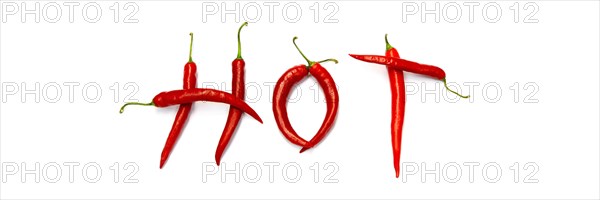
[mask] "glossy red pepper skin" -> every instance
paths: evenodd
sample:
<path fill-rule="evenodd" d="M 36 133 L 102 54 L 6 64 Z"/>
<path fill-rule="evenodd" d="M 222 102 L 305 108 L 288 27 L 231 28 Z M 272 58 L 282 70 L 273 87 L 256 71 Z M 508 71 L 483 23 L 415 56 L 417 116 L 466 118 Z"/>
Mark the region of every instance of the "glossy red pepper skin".
<path fill-rule="evenodd" d="M 391 135 L 393 154 L 393 158 L 395 173 L 397 179 L 399 176 L 400 165 L 400 160 L 402 137 L 402 132 L 404 119 L 406 99 L 405 90 L 405 85 L 404 80 L 403 71 L 395 69 L 393 66 L 387 65 L 388 74 L 390 82 L 391 96 Z M 397 58 L 400 58 L 399 54 L 396 49 L 392 47 L 385 52 L 386 56 Z"/>
<path fill-rule="evenodd" d="M 220 161 L 224 151 L 229 143 L 234 133 L 241 118 L 242 111 L 232 106 L 231 105 L 225 127 L 223 131 L 215 154 L 215 158 L 217 165 L 220 165 Z M 245 98 L 245 87 L 244 74 L 245 60 L 237 58 L 232 63 L 232 94 L 239 99 L 244 100 Z"/>
<path fill-rule="evenodd" d="M 212 102 L 225 103 L 235 107 L 246 113 L 250 115 L 262 124 L 262 120 L 260 117 L 247 103 L 231 94 L 223 91 L 213 89 L 203 88 L 191 88 L 193 89 L 181 90 L 175 90 L 166 92 L 162 92 L 155 96 L 152 102 L 154 106 L 159 107 L 164 107 L 182 104 L 191 103 L 198 101 L 207 101 Z"/>
<path fill-rule="evenodd" d="M 433 77 L 442 81 L 446 76 L 445 72 L 441 68 L 431 65 L 421 64 L 416 62 L 410 61 L 403 59 L 386 56 L 368 55 L 360 55 L 350 54 L 350 56 L 356 59 L 367 62 L 385 65 L 391 67 L 395 69 L 424 75 Z"/>
<path fill-rule="evenodd" d="M 337 86 L 329 72 L 318 63 L 315 63 L 309 70 L 310 74 L 316 79 L 319 84 L 319 86 L 323 89 L 327 107 L 327 111 L 323 122 L 321 126 L 315 135 L 300 151 L 301 153 L 308 149 L 313 147 L 321 141 L 327 134 L 333 125 L 334 124 L 339 106 L 339 95 L 337 90 Z"/>
<path fill-rule="evenodd" d="M 190 112 L 192 108 L 192 103 L 187 103 L 180 105 L 173 124 L 161 154 L 160 167 L 161 168 L 163 167 L 170 154 L 186 123 Z M 184 68 L 183 89 L 189 89 L 196 88 L 197 80 L 196 74 L 197 72 L 197 65 L 192 61 L 187 63 Z"/>
<path fill-rule="evenodd" d="M 287 110 L 287 100 L 292 88 L 303 79 L 307 76 L 309 72 L 306 65 L 298 65 L 289 69 L 280 77 L 275 86 L 272 105 L 275 121 L 279 129 L 287 140 L 294 144 L 301 146 L 306 147 L 307 141 L 299 136 L 293 128 L 289 120 Z"/>
<path fill-rule="evenodd" d="M 339 104 L 339 97 L 335 83 L 333 79 L 326 69 L 321 66 L 320 63 L 325 62 L 333 62 L 338 63 L 338 60 L 332 58 L 316 62 L 309 60 L 303 53 L 297 45 L 295 41 L 299 38 L 295 36 L 292 41 L 297 50 L 308 63 L 308 67 L 305 65 L 298 65 L 291 68 L 284 73 L 279 79 L 276 84 L 273 99 L 273 110 L 275 119 L 279 129 L 286 138 L 292 143 L 303 147 L 300 152 L 300 153 L 316 145 L 322 140 L 332 127 L 336 117 Z M 308 142 L 299 136 L 294 130 L 289 122 L 287 110 L 287 99 L 292 87 L 306 77 L 310 73 L 317 80 L 320 86 L 324 91 L 327 103 L 327 110 L 325 118 L 320 128 L 313 138 Z"/>

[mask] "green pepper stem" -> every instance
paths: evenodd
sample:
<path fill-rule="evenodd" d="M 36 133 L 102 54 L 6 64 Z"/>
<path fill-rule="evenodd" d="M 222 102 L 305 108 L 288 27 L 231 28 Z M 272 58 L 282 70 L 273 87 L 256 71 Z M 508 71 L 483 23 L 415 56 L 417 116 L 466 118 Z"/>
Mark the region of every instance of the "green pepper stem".
<path fill-rule="evenodd" d="M 442 80 L 446 89 L 449 91 L 462 98 L 469 98 L 470 96 L 471 95 L 464 96 L 450 89 L 447 85 L 446 79 L 444 77 Z"/>
<path fill-rule="evenodd" d="M 314 62 L 309 60 L 303 53 L 299 48 L 297 44 L 296 45 L 296 40 L 299 38 L 296 36 L 294 36 L 293 41 L 293 43 L 298 51 L 302 56 L 308 63 L 308 67 L 312 66 L 314 63 Z"/>
<path fill-rule="evenodd" d="M 147 103 L 131 102 L 127 102 L 127 103 L 123 105 L 120 109 L 119 113 L 121 114 L 123 113 L 126 106 L 131 105 L 149 106 L 153 106 L 155 105 L 154 102 Z"/>
<path fill-rule="evenodd" d="M 191 62 L 189 63 L 193 62 L 192 57 L 192 53 L 193 37 L 193 33 L 191 33 L 189 34 L 191 38 L 189 50 L 189 61 L 187 62 Z"/>
<path fill-rule="evenodd" d="M 338 64 L 338 60 L 331 58 L 330 59 L 320 60 L 322 61 L 317 61 L 317 63 L 330 62 L 335 62 L 333 63 Z"/>
<path fill-rule="evenodd" d="M 387 32 L 385 35 L 386 48 L 386 52 L 387 51 L 393 48 L 395 48 L 389 44 L 387 36 L 388 36 Z"/>
<path fill-rule="evenodd" d="M 248 25 L 248 22 L 244 22 L 239 28 L 237 37 L 238 43 L 238 48 L 237 59 L 243 59 L 241 55 L 241 43 L 240 34 L 243 27 Z"/>

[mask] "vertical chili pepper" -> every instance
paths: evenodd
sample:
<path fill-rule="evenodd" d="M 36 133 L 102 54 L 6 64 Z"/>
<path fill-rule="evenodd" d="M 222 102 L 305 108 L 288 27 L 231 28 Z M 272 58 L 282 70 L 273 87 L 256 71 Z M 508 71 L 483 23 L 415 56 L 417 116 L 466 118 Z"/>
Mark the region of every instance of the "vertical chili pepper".
<path fill-rule="evenodd" d="M 392 66 L 387 65 L 388 77 L 389 77 L 391 93 L 391 135 L 393 154 L 393 158 L 395 173 L 397 179 L 399 176 L 399 169 L 401 148 L 402 138 L 402 131 L 404 119 L 406 98 L 405 93 L 405 85 L 404 80 L 403 71 L 394 69 Z M 385 38 L 386 46 L 386 50 L 385 55 L 391 57 L 400 58 L 399 54 L 396 49 L 389 44 L 386 33 Z"/>
<path fill-rule="evenodd" d="M 335 83 L 333 79 L 326 69 L 321 66 L 320 63 L 330 61 L 337 63 L 338 61 L 334 59 L 328 59 L 316 62 L 309 60 L 299 48 L 295 42 L 298 37 L 294 37 L 293 42 L 296 48 L 302 56 L 308 63 L 308 66 L 304 65 L 295 66 L 286 71 L 279 79 L 275 87 L 273 99 L 273 110 L 275 119 L 279 129 L 282 133 L 290 142 L 303 147 L 300 153 L 312 147 L 320 142 L 329 131 L 335 120 L 339 103 L 339 97 Z M 294 130 L 287 115 L 287 97 L 288 97 L 292 87 L 306 77 L 310 73 L 316 79 L 325 92 L 327 106 L 327 110 L 325 118 L 320 128 L 313 138 L 308 142 L 299 136 Z"/>
<path fill-rule="evenodd" d="M 243 27 L 248 25 L 248 22 L 244 22 L 239 28 L 237 37 L 238 41 L 238 51 L 236 59 L 232 63 L 232 94 L 239 99 L 244 100 L 245 98 L 245 89 L 244 72 L 245 62 L 241 55 L 241 45 L 240 34 Z M 217 165 L 220 165 L 221 158 L 224 151 L 228 145 L 236 129 L 241 118 L 242 112 L 238 109 L 232 106 L 231 105 L 225 127 L 223 131 L 215 153 L 215 158 Z"/>
<path fill-rule="evenodd" d="M 180 105 L 173 124 L 161 154 L 160 167 L 162 169 L 183 129 L 184 126 L 187 120 L 192 107 L 192 103 L 188 103 Z M 190 33 L 191 40 L 190 45 L 189 59 L 184 68 L 183 89 L 191 89 L 196 87 L 197 80 L 196 75 L 197 67 L 195 63 L 192 58 L 193 33 Z"/>

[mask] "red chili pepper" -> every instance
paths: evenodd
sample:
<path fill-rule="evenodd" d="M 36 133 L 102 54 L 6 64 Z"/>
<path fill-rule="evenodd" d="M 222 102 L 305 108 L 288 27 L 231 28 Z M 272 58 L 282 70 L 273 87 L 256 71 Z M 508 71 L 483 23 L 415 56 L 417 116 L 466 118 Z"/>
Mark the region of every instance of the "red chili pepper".
<path fill-rule="evenodd" d="M 285 137 L 292 143 L 301 146 L 306 146 L 307 141 L 302 138 L 296 133 L 291 124 L 288 117 L 287 110 L 287 99 L 291 90 L 294 85 L 298 83 L 309 74 L 306 65 L 299 65 L 293 67 L 288 70 L 281 76 L 277 82 L 274 90 L 273 101 L 273 107 L 274 117 L 277 125 L 280 130 Z"/>
<path fill-rule="evenodd" d="M 395 172 L 397 179 L 399 176 L 399 169 L 402 138 L 402 131 L 404 119 L 406 98 L 405 93 L 405 87 L 404 80 L 403 71 L 392 68 L 394 67 L 389 65 L 385 67 L 387 67 L 389 79 L 390 80 L 391 98 L 392 107 L 391 112 L 391 135 L 393 154 L 393 159 Z M 386 33 L 385 37 L 386 47 L 386 51 L 385 55 L 389 57 L 400 58 L 399 54 L 396 49 L 389 44 Z"/>
<path fill-rule="evenodd" d="M 244 100 L 245 98 L 245 89 L 244 72 L 245 62 L 241 55 L 241 48 L 240 33 L 243 27 L 248 25 L 248 22 L 244 22 L 240 27 L 238 31 L 238 53 L 236 58 L 232 63 L 232 94 L 239 99 Z M 242 111 L 232 106 L 230 108 L 226 124 L 217 147 L 215 155 L 215 158 L 217 165 L 220 165 L 220 161 L 223 153 L 230 141 L 241 118 Z"/>
<path fill-rule="evenodd" d="M 333 126 L 336 116 L 339 105 L 339 96 L 337 90 L 336 85 L 332 77 L 329 72 L 318 63 L 315 63 L 310 69 L 310 73 L 318 82 L 321 88 L 324 90 L 327 107 L 327 112 L 324 120 L 320 128 L 315 136 L 308 143 L 308 144 L 301 149 L 300 152 L 301 153 L 319 143 L 325 136 L 329 131 L 329 129 Z"/>
<path fill-rule="evenodd" d="M 454 91 L 448 88 L 446 81 L 446 77 L 445 73 L 441 68 L 431 65 L 421 64 L 416 62 L 410 61 L 403 59 L 390 57 L 386 56 L 370 55 L 364 55 L 348 54 L 352 57 L 359 60 L 367 62 L 385 65 L 391 67 L 395 69 L 429 76 L 436 78 L 443 81 L 446 89 L 462 98 L 466 98 L 470 97 L 461 95 Z"/>
<path fill-rule="evenodd" d="M 173 124 L 170 132 L 167 139 L 161 155 L 160 168 L 162 169 L 172 150 L 187 120 L 192 107 L 191 102 L 186 104 L 182 104 L 180 105 Z M 193 33 L 190 33 L 191 40 L 190 45 L 189 60 L 186 64 L 184 68 L 183 89 L 191 89 L 196 87 L 197 80 L 196 75 L 197 68 L 195 63 L 192 61 L 192 55 Z"/>
<path fill-rule="evenodd" d="M 337 63 L 338 61 L 334 59 L 328 59 L 316 62 L 310 60 L 304 55 L 295 42 L 298 37 L 294 37 L 293 42 L 295 46 L 304 59 L 308 62 L 308 67 L 305 65 L 301 65 L 295 66 L 286 71 L 279 79 L 275 87 L 273 99 L 273 110 L 275 119 L 278 127 L 282 133 L 290 142 L 303 147 L 300 153 L 312 147 L 320 142 L 329 131 L 335 120 L 339 103 L 339 98 L 336 86 L 330 74 L 319 63 L 330 61 Z M 299 136 L 292 127 L 287 114 L 287 98 L 293 86 L 299 82 L 309 74 L 313 75 L 325 92 L 327 107 L 327 111 L 326 116 L 320 128 L 313 138 L 308 142 Z"/>
<path fill-rule="evenodd" d="M 228 104 L 250 115 L 262 124 L 262 120 L 258 114 L 246 103 L 242 100 L 229 93 L 222 91 L 213 89 L 203 88 L 191 88 L 193 89 L 179 90 L 175 90 L 166 92 L 162 92 L 155 96 L 152 102 L 148 103 L 129 102 L 122 106 L 119 113 L 123 113 L 126 106 L 131 105 L 152 106 L 161 107 L 165 107 L 182 104 L 191 103 L 198 101 L 204 101 L 224 103 Z"/>

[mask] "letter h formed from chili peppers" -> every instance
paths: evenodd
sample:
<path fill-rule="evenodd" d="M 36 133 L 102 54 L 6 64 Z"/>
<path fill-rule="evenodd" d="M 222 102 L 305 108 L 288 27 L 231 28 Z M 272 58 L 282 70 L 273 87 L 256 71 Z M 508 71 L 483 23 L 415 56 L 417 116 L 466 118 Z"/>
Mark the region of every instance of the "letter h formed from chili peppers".
<path fill-rule="evenodd" d="M 222 91 L 211 89 L 196 88 L 196 74 L 197 68 L 191 57 L 193 40 L 193 34 L 190 33 L 191 38 L 189 59 L 184 68 L 183 90 L 176 90 L 160 93 L 154 97 L 152 102 L 148 103 L 128 102 L 120 108 L 120 113 L 123 113 L 125 108 L 129 105 L 137 105 L 163 107 L 179 105 L 179 109 L 164 147 L 161 155 L 160 168 L 163 167 L 171 152 L 188 118 L 193 102 L 200 101 L 207 101 L 225 103 L 230 105 L 232 110 L 234 110 L 238 120 L 241 118 L 241 113 L 245 112 L 249 114 L 262 124 L 262 120 L 256 112 L 247 104 L 243 100 L 243 72 L 239 73 L 234 72 L 234 82 L 242 84 L 242 91 L 240 95 L 239 90 L 234 89 L 234 94 L 230 94 Z M 233 65 L 243 71 L 244 62 L 241 58 L 240 52 L 238 55 L 238 59 L 234 60 Z M 233 130 L 237 124 L 237 120 L 233 126 Z M 231 135 L 228 135 L 226 140 L 228 141 Z M 235 79 L 240 80 L 236 82 Z M 220 145 L 223 141 L 223 138 Z"/>
<path fill-rule="evenodd" d="M 298 65 L 289 69 L 280 77 L 275 86 L 273 98 L 273 111 L 276 123 L 283 135 L 292 143 L 303 147 L 300 152 L 301 153 L 306 150 L 313 147 L 321 141 L 330 130 L 336 118 L 337 112 L 339 105 L 339 97 L 335 82 L 327 70 L 320 65 L 320 63 L 331 61 L 337 63 L 339 62 L 334 59 L 328 59 L 316 62 L 309 60 L 298 47 L 295 41 L 296 41 L 297 37 L 293 37 L 293 42 L 295 46 L 304 59 L 308 62 L 308 65 Z M 307 141 L 298 135 L 291 125 L 288 117 L 287 108 L 287 99 L 292 88 L 307 76 L 309 73 L 316 79 L 320 87 L 324 90 L 327 106 L 327 110 L 325 118 L 321 126 L 313 138 L 309 141 Z"/>

